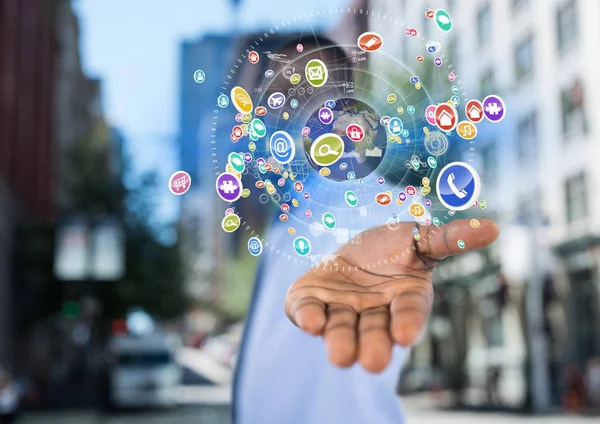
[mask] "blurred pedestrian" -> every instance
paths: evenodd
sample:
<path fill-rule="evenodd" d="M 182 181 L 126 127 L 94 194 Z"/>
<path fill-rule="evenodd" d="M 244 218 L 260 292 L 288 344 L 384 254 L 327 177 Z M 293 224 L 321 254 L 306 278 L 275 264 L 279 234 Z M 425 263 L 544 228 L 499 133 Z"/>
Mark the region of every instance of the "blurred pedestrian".
<path fill-rule="evenodd" d="M 17 386 L 14 382 L 9 374 L 0 367 L 0 424 L 10 424 L 15 422 L 18 411 L 19 403 L 19 392 Z"/>
<path fill-rule="evenodd" d="M 600 411 L 600 356 L 591 358 L 588 362 L 586 377 L 586 389 L 588 401 L 590 407 L 595 410 Z"/>
<path fill-rule="evenodd" d="M 562 402 L 563 408 L 568 412 L 579 412 L 584 408 L 586 400 L 586 390 L 584 376 L 578 365 L 572 364 L 567 367 L 565 382 L 565 392 L 563 393 Z"/>

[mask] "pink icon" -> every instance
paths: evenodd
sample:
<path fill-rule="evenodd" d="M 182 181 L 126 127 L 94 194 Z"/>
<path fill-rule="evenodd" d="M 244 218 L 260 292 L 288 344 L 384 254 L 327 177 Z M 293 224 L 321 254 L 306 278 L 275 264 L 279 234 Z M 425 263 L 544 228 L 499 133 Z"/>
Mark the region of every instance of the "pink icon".
<path fill-rule="evenodd" d="M 364 130 L 360 125 L 356 124 L 351 124 L 347 126 L 346 131 L 347 136 L 353 141 L 356 142 L 360 142 L 364 137 Z"/>
<path fill-rule="evenodd" d="M 298 182 L 294 183 L 294 188 L 297 192 L 301 192 L 303 189 L 303 184 L 301 182 Z"/>
<path fill-rule="evenodd" d="M 435 105 L 431 105 L 426 108 L 425 118 L 426 117 L 427 122 L 431 125 L 436 125 L 435 114 L 437 106 Z"/>
<path fill-rule="evenodd" d="M 286 213 L 290 211 L 290 206 L 287 204 L 282 204 L 281 207 L 282 212 L 285 212 Z"/>
<path fill-rule="evenodd" d="M 450 72 L 448 75 L 448 79 L 450 82 L 454 82 L 456 79 L 456 74 L 455 76 L 454 72 Z"/>
<path fill-rule="evenodd" d="M 296 48 L 297 52 L 301 53 L 303 50 L 303 45 L 301 44 L 297 44 Z"/>
<path fill-rule="evenodd" d="M 176 195 L 182 195 L 188 191 L 191 186 L 191 177 L 187 172 L 183 171 L 178 171 L 171 175 L 169 182 L 169 188 L 171 192 Z"/>
<path fill-rule="evenodd" d="M 308 218 L 309 218 L 313 215 L 312 214 L 311 210 L 306 210 L 305 212 L 305 216 Z"/>
<path fill-rule="evenodd" d="M 302 129 L 302 133 L 304 136 L 308 136 L 310 133 L 310 129 L 309 127 L 305 127 Z"/>
<path fill-rule="evenodd" d="M 410 29 L 410 36 L 417 36 L 417 32 L 416 29 Z"/>
<path fill-rule="evenodd" d="M 284 178 L 280 178 L 277 183 L 279 187 L 280 186 L 281 187 L 285 185 L 285 180 Z"/>
<path fill-rule="evenodd" d="M 255 64 L 259 62 L 260 57 L 257 51 L 251 51 L 248 55 L 248 61 L 249 59 L 250 63 Z"/>
<path fill-rule="evenodd" d="M 235 213 L 234 208 L 227 208 L 225 212 L 225 216 L 227 216 Z"/>
<path fill-rule="evenodd" d="M 416 190 L 415 187 L 411 186 L 407 186 L 406 189 L 406 193 L 411 196 L 414 196 L 416 194 Z"/>

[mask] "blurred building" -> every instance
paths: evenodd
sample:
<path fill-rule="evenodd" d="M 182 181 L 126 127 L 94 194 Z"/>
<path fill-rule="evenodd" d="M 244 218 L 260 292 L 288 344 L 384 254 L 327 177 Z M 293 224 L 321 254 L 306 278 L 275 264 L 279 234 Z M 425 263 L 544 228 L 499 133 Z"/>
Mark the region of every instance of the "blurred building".
<path fill-rule="evenodd" d="M 469 254 L 462 258 L 443 263 L 437 278 L 439 297 L 429 337 L 415 352 L 404 385 L 417 387 L 428 380 L 433 388 L 442 380 L 447 388 L 456 380 L 463 380 L 457 386 L 465 401 L 513 406 L 531 402 L 531 391 L 544 391 L 551 404 L 559 406 L 566 387 L 565 376 L 568 368 L 583 373 L 590 358 L 600 355 L 600 292 L 600 222 L 595 219 L 600 213 L 596 187 L 600 184 L 600 171 L 595 162 L 600 156 L 600 125 L 594 117 L 594 100 L 600 93 L 596 58 L 590 55 L 600 35 L 597 19 L 600 14 L 600 3 L 581 0 L 484 0 L 410 1 L 374 0 L 372 8 L 401 15 L 404 22 L 416 28 L 429 39 L 443 42 L 443 49 L 464 85 L 468 98 L 482 99 L 489 94 L 500 94 L 507 104 L 508 116 L 500 125 L 480 124 L 473 162 L 481 172 L 484 185 L 482 195 L 489 205 L 483 213 L 475 211 L 467 215 L 491 216 L 497 219 L 502 230 L 500 241 L 486 252 Z M 449 34 L 442 33 L 425 16 L 425 7 L 447 9 L 454 18 L 454 27 Z M 401 56 L 408 62 L 418 53 L 408 50 L 399 32 L 391 41 Z M 547 387 L 532 379 L 531 368 L 542 360 Z M 438 376 L 431 364 L 461 371 Z M 506 302 L 498 300 L 503 290 L 502 275 L 506 277 L 508 296 Z"/>

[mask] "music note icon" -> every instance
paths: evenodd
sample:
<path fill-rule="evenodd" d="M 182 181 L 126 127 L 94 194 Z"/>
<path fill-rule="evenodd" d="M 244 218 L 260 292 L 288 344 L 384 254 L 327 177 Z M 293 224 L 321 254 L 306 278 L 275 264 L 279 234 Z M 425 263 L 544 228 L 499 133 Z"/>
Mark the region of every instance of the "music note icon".
<path fill-rule="evenodd" d="M 468 121 L 461 121 L 457 126 L 457 132 L 461 138 L 468 140 L 470 140 L 476 137 L 477 133 L 477 127 L 472 123 Z"/>

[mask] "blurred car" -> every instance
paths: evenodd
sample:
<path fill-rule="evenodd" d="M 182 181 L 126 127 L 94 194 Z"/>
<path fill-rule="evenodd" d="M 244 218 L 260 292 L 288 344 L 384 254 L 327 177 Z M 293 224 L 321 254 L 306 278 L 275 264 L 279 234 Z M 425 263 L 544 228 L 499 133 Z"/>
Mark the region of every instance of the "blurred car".
<path fill-rule="evenodd" d="M 143 336 L 122 335 L 111 338 L 108 348 L 109 359 L 108 376 L 108 394 L 109 406 L 115 408 L 164 407 L 175 407 L 178 403 L 177 391 L 182 382 L 183 370 L 175 361 L 175 353 L 179 346 L 178 340 L 161 334 L 154 334 Z"/>

